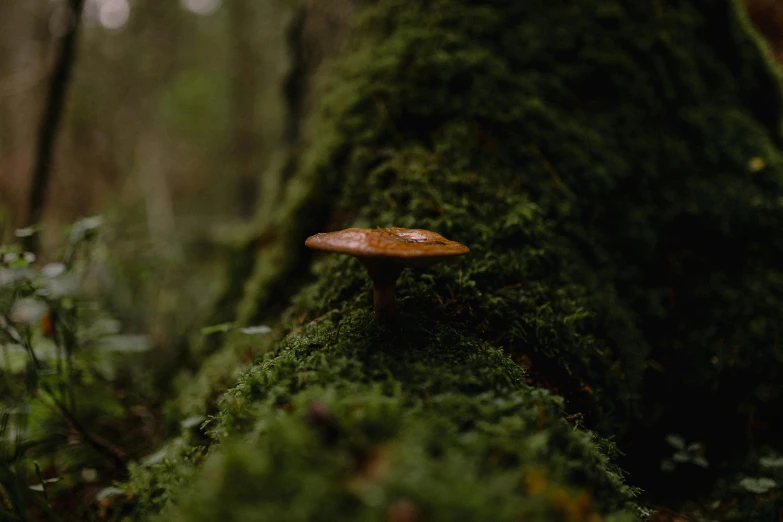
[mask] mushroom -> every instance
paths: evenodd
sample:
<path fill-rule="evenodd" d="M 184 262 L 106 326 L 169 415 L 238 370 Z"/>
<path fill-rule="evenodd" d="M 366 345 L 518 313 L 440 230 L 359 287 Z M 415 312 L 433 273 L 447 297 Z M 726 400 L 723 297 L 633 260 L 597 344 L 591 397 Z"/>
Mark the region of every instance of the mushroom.
<path fill-rule="evenodd" d="M 332 232 L 315 234 L 304 241 L 307 247 L 323 251 L 348 254 L 358 258 L 365 266 L 373 283 L 374 305 L 376 320 L 379 324 L 387 324 L 393 321 L 396 315 L 395 304 L 396 294 L 395 290 L 396 282 L 403 269 L 410 267 L 428 266 L 448 257 L 467 254 L 470 250 L 467 246 L 447 239 L 437 233 L 426 230 L 392 227 L 371 229 L 353 228 Z"/>

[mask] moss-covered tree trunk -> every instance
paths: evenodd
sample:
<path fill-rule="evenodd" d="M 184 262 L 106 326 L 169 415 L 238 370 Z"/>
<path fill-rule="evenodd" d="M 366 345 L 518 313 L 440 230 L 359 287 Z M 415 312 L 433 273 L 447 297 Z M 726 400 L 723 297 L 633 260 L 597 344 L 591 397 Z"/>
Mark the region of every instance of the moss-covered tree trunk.
<path fill-rule="evenodd" d="M 774 383 L 783 362 L 783 186 L 780 144 L 780 93 L 774 72 L 737 2 L 727 0 L 619 1 L 384 0 L 363 6 L 351 20 L 357 24 L 322 88 L 315 91 L 322 110 L 293 141 L 282 175 L 283 194 L 234 274 L 243 295 L 238 311 L 241 324 L 270 324 L 274 331 L 259 338 L 235 331 L 206 366 L 197 386 L 209 386 L 217 405 L 207 425 L 210 448 L 202 470 L 189 468 L 204 452 L 184 452 L 179 479 L 188 485 L 165 514 L 175 520 L 631 520 L 637 517 L 635 491 L 625 483 L 617 463 L 633 472 L 628 482 L 662 496 L 667 484 L 693 498 L 701 492 L 679 484 L 709 486 L 709 477 L 779 427 L 780 385 Z M 302 245 L 308 234 L 351 226 L 428 228 L 472 247 L 468 257 L 404 274 L 398 284 L 399 326 L 377 329 L 372 316 L 371 286 L 360 263 L 345 256 L 312 256 Z M 672 433 L 696 443 L 713 468 L 687 467 L 659 476 Z M 234 360 L 226 354 L 245 354 L 243 370 L 232 379 L 218 379 Z M 188 415 L 210 407 L 199 400 L 182 401 Z M 606 436 L 619 443 L 628 456 L 619 462 Z"/>

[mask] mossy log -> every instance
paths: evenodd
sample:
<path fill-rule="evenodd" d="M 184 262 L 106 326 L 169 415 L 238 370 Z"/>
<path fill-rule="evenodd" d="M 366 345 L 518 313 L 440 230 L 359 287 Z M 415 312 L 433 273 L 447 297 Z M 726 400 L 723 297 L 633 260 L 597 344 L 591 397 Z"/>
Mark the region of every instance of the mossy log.
<path fill-rule="evenodd" d="M 354 30 L 327 82 L 312 132 L 289 157 L 284 195 L 256 243 L 246 249 L 239 316 L 244 324 L 270 323 L 275 331 L 253 347 L 231 335 L 218 358 L 249 348 L 255 356 L 228 390 L 208 390 L 221 396 L 207 428 L 211 449 L 201 470 L 181 472 L 165 515 L 165 520 L 632 520 L 638 517 L 634 489 L 626 484 L 617 462 L 633 472 L 628 483 L 655 490 L 667 432 L 702 442 L 712 462 L 730 461 L 764 436 L 751 421 L 780 427 L 781 385 L 775 382 L 783 363 L 783 183 L 780 145 L 781 99 L 778 78 L 738 2 L 726 0 L 545 2 L 541 1 L 382 0 L 362 8 Z M 313 256 L 303 248 L 308 234 L 351 226 L 428 228 L 471 247 L 471 255 L 424 270 L 406 270 L 398 284 L 399 326 L 380 330 L 372 320 L 372 288 L 359 262 L 346 256 Z M 157 480 L 163 472 L 136 471 L 134 481 Z M 621 461 L 603 437 L 612 437 L 628 455 Z M 687 474 L 667 479 L 676 488 L 694 478 Z"/>

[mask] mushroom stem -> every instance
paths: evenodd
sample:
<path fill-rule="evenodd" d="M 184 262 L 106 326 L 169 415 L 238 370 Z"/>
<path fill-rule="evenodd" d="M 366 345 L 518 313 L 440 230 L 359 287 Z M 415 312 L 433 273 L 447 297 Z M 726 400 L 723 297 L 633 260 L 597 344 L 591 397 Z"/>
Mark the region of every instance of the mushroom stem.
<path fill-rule="evenodd" d="M 388 324 L 394 322 L 396 315 L 396 282 L 389 284 L 374 284 L 373 294 L 374 298 L 374 308 L 376 320 L 379 324 Z"/>
<path fill-rule="evenodd" d="M 394 263 L 375 260 L 364 260 L 364 264 L 368 272 L 373 283 L 374 310 L 377 324 L 385 325 L 394 322 L 396 315 L 396 282 L 404 268 Z"/>

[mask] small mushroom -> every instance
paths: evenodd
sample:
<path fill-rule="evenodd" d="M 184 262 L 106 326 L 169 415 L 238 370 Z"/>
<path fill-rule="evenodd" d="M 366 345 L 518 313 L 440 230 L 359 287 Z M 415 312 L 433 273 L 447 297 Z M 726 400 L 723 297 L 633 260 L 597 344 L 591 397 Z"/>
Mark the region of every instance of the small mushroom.
<path fill-rule="evenodd" d="M 406 267 L 418 267 L 433 264 L 447 257 L 463 255 L 469 252 L 469 248 L 457 242 L 449 240 L 438 234 L 427 230 L 392 227 L 371 229 L 353 228 L 332 232 L 315 234 L 306 240 L 305 245 L 314 249 L 330 252 L 349 254 L 358 258 L 366 268 L 374 285 L 374 306 L 377 323 L 387 324 L 393 321 L 396 315 L 395 303 L 396 295 L 395 288 L 398 277 Z"/>

